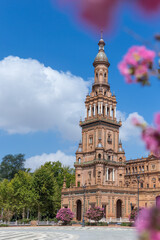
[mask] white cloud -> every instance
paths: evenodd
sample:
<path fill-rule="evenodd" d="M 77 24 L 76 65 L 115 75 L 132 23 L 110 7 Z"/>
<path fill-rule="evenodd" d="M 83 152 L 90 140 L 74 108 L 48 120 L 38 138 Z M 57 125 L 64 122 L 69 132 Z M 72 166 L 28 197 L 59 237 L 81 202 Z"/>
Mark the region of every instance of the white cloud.
<path fill-rule="evenodd" d="M 22 59 L 18 57 L 10 56 L 0 61 L 0 128 L 11 134 L 16 133 L 26 133 L 39 131 L 58 130 L 66 138 L 76 140 L 80 138 L 80 130 L 78 126 L 80 116 L 84 114 L 84 100 L 88 90 L 88 83 L 81 78 L 73 75 L 69 72 L 59 72 L 38 62 L 37 60 L 29 59 Z"/>
<path fill-rule="evenodd" d="M 73 167 L 75 160 L 75 156 L 71 155 L 67 155 L 61 151 L 59 149 L 56 153 L 52 153 L 48 154 L 44 153 L 41 155 L 34 156 L 27 159 L 26 160 L 25 167 L 27 168 L 31 168 L 32 170 L 33 171 L 40 167 L 40 166 L 45 164 L 47 162 L 52 162 L 59 161 L 63 164 L 61 165 Z"/>
<path fill-rule="evenodd" d="M 141 138 L 141 129 L 140 129 L 132 124 L 132 118 L 135 117 L 141 122 L 145 122 L 144 118 L 136 112 L 130 113 L 126 119 L 125 113 L 123 113 L 119 111 L 118 114 L 119 118 L 120 117 L 122 121 L 122 127 L 120 129 L 120 137 L 122 141 L 131 141 L 136 140 L 134 139 L 138 140 L 138 145 L 141 141 L 142 143 Z"/>

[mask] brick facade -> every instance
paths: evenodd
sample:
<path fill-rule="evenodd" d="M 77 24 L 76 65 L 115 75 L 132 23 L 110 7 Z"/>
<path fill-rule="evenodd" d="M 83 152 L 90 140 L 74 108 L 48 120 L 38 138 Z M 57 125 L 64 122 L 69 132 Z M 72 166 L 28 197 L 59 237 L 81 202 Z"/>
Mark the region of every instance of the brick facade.
<path fill-rule="evenodd" d="M 119 129 L 122 125 L 122 121 L 117 121 L 116 114 L 116 96 L 111 93 L 108 81 L 108 72 L 109 64 L 108 59 L 104 51 L 105 44 L 102 37 L 99 42 L 99 51 L 93 63 L 94 69 L 94 81 L 91 93 L 86 96 L 85 106 L 86 108 L 86 115 L 84 121 L 80 121 L 80 125 L 82 129 L 82 139 L 76 152 L 75 173 L 75 185 L 68 188 L 65 187 L 65 182 L 62 190 L 61 205 L 63 207 L 69 207 L 75 214 L 75 218 L 80 221 L 82 218 L 84 206 L 84 190 L 85 192 L 85 211 L 90 207 L 94 205 L 104 207 L 106 212 L 106 217 L 119 218 L 125 218 L 129 216 L 131 209 L 137 206 L 137 202 L 138 196 L 137 192 L 138 186 L 137 176 L 140 175 L 139 186 L 139 206 L 150 206 L 155 204 L 155 198 L 159 195 L 160 187 L 160 161 L 155 156 L 150 155 L 146 158 L 144 158 L 126 161 L 125 153 L 123 149 L 121 141 L 119 139 Z"/>

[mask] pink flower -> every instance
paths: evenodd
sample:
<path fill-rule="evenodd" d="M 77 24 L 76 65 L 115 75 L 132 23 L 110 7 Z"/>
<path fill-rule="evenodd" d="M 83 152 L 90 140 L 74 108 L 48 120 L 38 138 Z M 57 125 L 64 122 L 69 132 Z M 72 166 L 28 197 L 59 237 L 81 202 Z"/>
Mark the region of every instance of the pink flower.
<path fill-rule="evenodd" d="M 104 208 L 96 207 L 92 207 L 89 209 L 88 210 L 86 214 L 86 217 L 89 219 L 93 220 L 98 221 L 103 218 L 104 214 Z"/>
<path fill-rule="evenodd" d="M 128 51 L 126 55 L 124 56 L 123 60 L 119 63 L 118 67 L 121 73 L 125 78 L 125 81 L 128 83 L 139 82 L 143 85 L 147 85 L 148 83 L 148 76 L 152 67 L 155 56 L 155 52 L 147 49 L 146 48 L 145 46 L 132 46 Z"/>
<path fill-rule="evenodd" d="M 154 121 L 159 131 L 160 131 L 160 113 L 156 113 L 155 116 Z"/>
<path fill-rule="evenodd" d="M 119 63 L 118 67 L 120 71 L 123 75 L 129 75 L 129 70 L 126 62 L 124 61 L 123 61 Z"/>
<path fill-rule="evenodd" d="M 156 231 L 152 231 L 150 235 L 150 240 L 160 240 L 160 232 Z"/>
<path fill-rule="evenodd" d="M 146 148 L 156 156 L 159 157 L 160 155 L 160 113 L 156 113 L 155 116 L 154 120 L 156 127 L 153 127 L 147 126 L 143 123 L 140 122 L 137 118 L 133 117 L 132 120 L 132 124 L 141 128 L 142 130 L 142 138 L 146 145 Z"/>
<path fill-rule="evenodd" d="M 158 206 L 155 207 L 143 209 L 139 212 L 138 218 L 136 220 L 135 225 L 140 237 L 140 239 L 160 240 L 160 207 Z"/>
<path fill-rule="evenodd" d="M 133 4 L 136 4 L 137 7 L 147 13 L 147 17 L 149 12 L 154 13 L 159 11 L 160 9 L 160 1 L 158 0 L 142 0 L 132 1 L 120 0 L 122 1 L 114 0 L 58 0 L 56 1 L 61 7 L 64 5 L 71 5 L 71 9 L 73 9 L 74 14 L 79 17 L 80 20 L 86 24 L 91 26 L 95 28 L 94 29 L 100 31 L 98 30 L 102 28 L 105 29 L 109 29 L 110 26 L 112 26 L 113 22 L 116 18 L 117 21 L 117 17 L 119 14 L 119 12 L 122 12 L 120 6 L 123 6 L 127 1 L 127 5 L 131 5 L 130 6 L 133 11 Z M 52 0 L 53 3 L 56 0 Z"/>
<path fill-rule="evenodd" d="M 138 217 L 136 220 L 135 225 L 138 232 L 141 233 L 146 230 L 150 227 L 150 218 L 151 212 L 150 214 L 150 209 L 145 208 L 143 209 L 139 212 Z"/>
<path fill-rule="evenodd" d="M 159 131 L 156 129 L 152 127 L 147 127 L 147 128 L 143 130 L 142 134 L 142 138 L 144 141 L 146 145 L 146 148 L 152 152 L 157 156 L 160 156 L 160 131 Z"/>
<path fill-rule="evenodd" d="M 144 63 L 143 65 L 139 65 L 136 69 L 135 71 L 135 75 L 136 79 L 138 79 L 146 75 L 147 75 L 148 69 L 146 65 Z"/>
<path fill-rule="evenodd" d="M 149 0 L 141 0 L 137 1 L 138 6 L 145 12 L 147 13 L 147 17 L 148 15 L 148 13 L 154 13 L 159 11 L 160 9 L 160 1 L 158 0 L 151 0 L 153 1 Z"/>
<path fill-rule="evenodd" d="M 74 213 L 72 212 L 71 211 L 69 208 L 61 208 L 58 212 L 56 216 L 57 219 L 63 221 L 64 224 L 66 224 L 70 222 L 73 218 L 74 217 Z"/>

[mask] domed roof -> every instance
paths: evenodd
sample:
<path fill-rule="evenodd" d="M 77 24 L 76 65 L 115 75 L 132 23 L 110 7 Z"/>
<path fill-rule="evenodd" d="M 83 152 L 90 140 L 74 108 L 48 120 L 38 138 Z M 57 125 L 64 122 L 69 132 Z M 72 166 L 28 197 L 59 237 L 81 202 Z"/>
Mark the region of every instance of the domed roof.
<path fill-rule="evenodd" d="M 94 61 L 93 65 L 94 67 L 98 64 L 104 64 L 108 66 L 109 68 L 110 63 L 109 65 L 108 59 L 105 53 L 104 49 L 105 43 L 103 39 L 101 38 L 98 44 L 99 46 L 99 51 Z"/>
<path fill-rule="evenodd" d="M 94 61 L 95 62 L 103 61 L 104 62 L 108 62 L 108 59 L 104 51 L 99 51 Z"/>

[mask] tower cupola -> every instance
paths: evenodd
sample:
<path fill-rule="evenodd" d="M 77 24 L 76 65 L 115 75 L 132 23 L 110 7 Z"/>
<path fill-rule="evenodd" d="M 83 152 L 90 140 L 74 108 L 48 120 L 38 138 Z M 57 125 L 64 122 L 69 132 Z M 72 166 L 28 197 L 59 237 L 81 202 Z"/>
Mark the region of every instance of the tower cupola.
<path fill-rule="evenodd" d="M 95 59 L 94 60 L 93 64 L 94 68 L 94 83 L 92 87 L 92 91 L 94 92 L 101 93 L 100 89 L 103 87 L 104 93 L 108 91 L 108 92 L 110 91 L 110 87 L 108 81 L 108 68 L 110 65 L 109 61 L 108 60 L 107 56 L 104 50 L 105 43 L 103 39 L 102 32 L 101 35 L 101 39 L 100 39 L 98 44 L 99 46 L 99 50 L 97 55 Z"/>
<path fill-rule="evenodd" d="M 99 64 L 103 64 L 107 66 L 108 68 L 110 65 L 110 64 L 107 57 L 105 52 L 104 49 L 105 43 L 101 35 L 101 39 L 100 39 L 98 44 L 99 46 L 99 51 L 94 61 L 93 66 L 95 67 Z"/>

